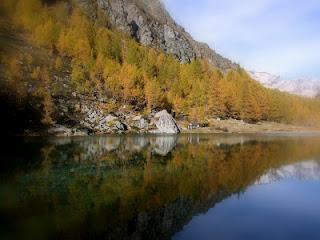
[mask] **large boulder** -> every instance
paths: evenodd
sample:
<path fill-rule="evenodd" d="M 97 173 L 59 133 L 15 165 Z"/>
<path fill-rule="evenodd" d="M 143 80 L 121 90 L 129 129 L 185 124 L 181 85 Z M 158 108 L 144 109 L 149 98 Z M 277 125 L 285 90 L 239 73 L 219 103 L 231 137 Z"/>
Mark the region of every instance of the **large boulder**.
<path fill-rule="evenodd" d="M 164 110 L 155 114 L 154 118 L 155 120 L 155 124 L 157 128 L 158 129 L 155 131 L 153 132 L 158 133 L 175 134 L 180 133 L 180 129 L 177 123 L 173 117 L 165 110 Z"/>

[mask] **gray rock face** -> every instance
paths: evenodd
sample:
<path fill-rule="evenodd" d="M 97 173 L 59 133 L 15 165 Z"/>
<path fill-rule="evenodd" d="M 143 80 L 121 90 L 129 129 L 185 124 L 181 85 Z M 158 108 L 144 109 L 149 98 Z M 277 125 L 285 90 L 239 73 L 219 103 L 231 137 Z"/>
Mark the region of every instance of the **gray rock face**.
<path fill-rule="evenodd" d="M 224 71 L 231 68 L 238 68 L 238 65 L 233 63 L 229 60 L 221 56 L 214 51 L 206 44 L 200 43 L 196 41 L 180 26 L 175 23 L 166 10 L 160 0 L 77 0 L 80 6 L 88 12 L 90 16 L 95 17 L 97 16 L 97 9 L 105 13 L 109 18 L 111 25 L 129 34 L 143 45 L 152 47 L 163 50 L 165 52 L 173 55 L 182 62 L 189 62 L 195 58 L 206 59 L 214 66 Z"/>
<path fill-rule="evenodd" d="M 154 118 L 155 118 L 156 122 L 155 122 L 157 129 L 157 130 L 153 132 L 158 133 L 175 134 L 180 133 L 180 129 L 175 120 L 166 110 L 164 110 L 157 113 Z"/>

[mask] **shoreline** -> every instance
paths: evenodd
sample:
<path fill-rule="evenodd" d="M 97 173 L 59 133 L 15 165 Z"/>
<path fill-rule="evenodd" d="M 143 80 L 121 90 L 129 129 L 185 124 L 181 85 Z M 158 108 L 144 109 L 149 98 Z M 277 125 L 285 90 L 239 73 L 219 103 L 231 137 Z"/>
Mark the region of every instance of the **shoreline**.
<path fill-rule="evenodd" d="M 220 120 L 211 119 L 209 122 L 209 127 L 199 128 L 191 130 L 187 128 L 187 122 L 179 122 L 183 133 L 204 133 L 211 134 L 209 133 L 215 134 L 219 133 L 234 134 L 261 134 L 268 133 L 266 134 L 293 133 L 316 133 L 320 134 L 320 128 L 301 126 L 294 125 L 281 123 L 271 122 L 263 121 L 265 122 L 251 123 L 247 123 L 243 121 L 239 120 L 232 119 L 226 120 Z"/>

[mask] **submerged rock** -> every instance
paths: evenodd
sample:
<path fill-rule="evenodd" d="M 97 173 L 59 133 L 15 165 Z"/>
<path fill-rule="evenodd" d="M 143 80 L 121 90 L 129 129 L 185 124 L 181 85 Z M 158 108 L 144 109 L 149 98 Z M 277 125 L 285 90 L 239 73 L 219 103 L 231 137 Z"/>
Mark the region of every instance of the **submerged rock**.
<path fill-rule="evenodd" d="M 165 110 L 164 110 L 155 114 L 154 118 L 155 120 L 155 124 L 157 128 L 158 129 L 154 131 L 154 133 L 158 133 L 175 134 L 180 133 L 180 129 L 175 119 Z"/>

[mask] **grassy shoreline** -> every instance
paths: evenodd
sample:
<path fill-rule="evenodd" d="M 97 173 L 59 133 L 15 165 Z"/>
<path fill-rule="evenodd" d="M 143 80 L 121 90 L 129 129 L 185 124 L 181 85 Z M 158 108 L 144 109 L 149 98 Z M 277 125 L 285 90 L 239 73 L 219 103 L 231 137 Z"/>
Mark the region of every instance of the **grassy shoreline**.
<path fill-rule="evenodd" d="M 253 124 L 242 121 L 240 120 L 231 119 L 227 120 L 209 120 L 209 127 L 200 128 L 192 129 L 193 130 L 188 129 L 188 123 L 183 121 L 178 122 L 179 126 L 181 127 L 182 133 L 251 133 L 255 134 L 264 133 L 320 133 L 320 129 L 314 127 L 300 126 L 288 124 L 272 122 L 260 122 Z"/>

